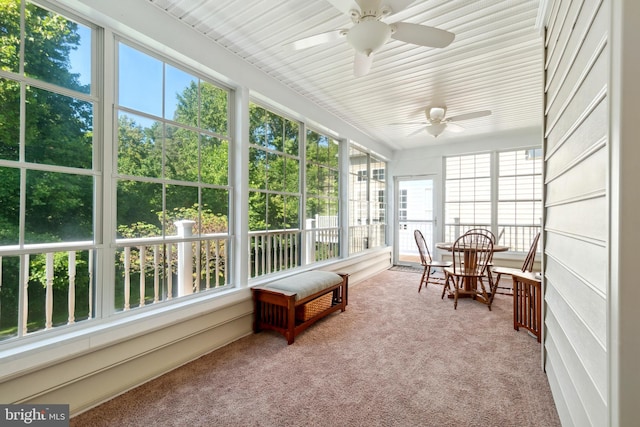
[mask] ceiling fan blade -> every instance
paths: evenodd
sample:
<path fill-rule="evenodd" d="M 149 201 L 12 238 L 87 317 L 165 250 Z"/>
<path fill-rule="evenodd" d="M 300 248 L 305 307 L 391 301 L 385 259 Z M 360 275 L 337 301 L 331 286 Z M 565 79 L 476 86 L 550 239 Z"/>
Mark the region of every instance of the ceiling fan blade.
<path fill-rule="evenodd" d="M 285 46 L 290 48 L 294 50 L 300 50 L 331 42 L 332 42 L 344 37 L 348 31 L 344 29 L 340 29 L 329 32 L 317 34 L 312 36 L 297 40 Z"/>
<path fill-rule="evenodd" d="M 459 121 L 477 118 L 484 117 L 492 114 L 490 113 L 493 113 L 489 110 L 481 110 L 483 111 L 478 111 L 476 112 L 459 115 L 448 118 L 447 119 L 448 122 Z"/>
<path fill-rule="evenodd" d="M 360 77 L 365 75 L 369 73 L 372 64 L 373 58 L 373 54 L 368 55 L 358 52 L 356 52 L 354 60 L 354 73 L 355 77 Z"/>
<path fill-rule="evenodd" d="M 408 135 L 409 137 L 417 135 L 425 131 L 427 127 L 425 126 L 423 126 L 421 127 L 415 131 Z"/>
<path fill-rule="evenodd" d="M 441 48 L 448 46 L 455 39 L 455 34 L 448 31 L 428 26 L 402 22 L 391 24 L 392 29 L 396 31 L 392 33 L 391 37 L 398 40 L 422 46 Z"/>
<path fill-rule="evenodd" d="M 400 12 L 401 11 L 405 9 L 416 0 L 383 0 L 383 4 L 387 6 L 391 9 L 391 14 Z"/>
<path fill-rule="evenodd" d="M 351 16 L 350 11 L 353 10 L 359 11 L 361 10 L 359 5 L 356 1 L 352 0 L 327 0 L 330 4 L 341 12 L 345 14 Z"/>
<path fill-rule="evenodd" d="M 452 132 L 457 133 L 464 131 L 465 129 L 461 126 L 455 123 L 447 123 L 447 130 L 448 130 Z"/>
<path fill-rule="evenodd" d="M 416 125 L 425 126 L 428 124 L 425 122 L 404 122 L 402 123 L 392 123 L 389 125 L 394 126 L 403 126 Z"/>

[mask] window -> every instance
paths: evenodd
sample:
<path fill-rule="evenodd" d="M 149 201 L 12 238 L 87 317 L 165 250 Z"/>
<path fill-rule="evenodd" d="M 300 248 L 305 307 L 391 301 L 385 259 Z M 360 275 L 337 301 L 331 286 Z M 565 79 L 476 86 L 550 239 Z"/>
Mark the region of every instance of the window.
<path fill-rule="evenodd" d="M 255 104 L 250 104 L 249 192 L 249 245 L 250 249 L 249 260 L 251 277 L 300 266 L 300 216 L 301 203 L 300 176 L 300 124 Z"/>
<path fill-rule="evenodd" d="M 511 251 L 527 252 L 533 238 L 540 229 L 542 194 L 542 162 L 540 149 L 518 150 L 449 157 L 445 158 L 445 240 L 451 241 L 471 228 L 480 227 L 490 229 L 497 237 L 499 243 L 509 246 Z M 492 188 L 497 188 L 497 194 L 492 194 Z"/>
<path fill-rule="evenodd" d="M 540 229 L 542 210 L 542 158 L 540 149 L 530 149 L 498 153 L 498 163 L 499 171 L 498 186 L 497 227 L 501 242 L 508 244 L 511 250 L 527 252 L 534 236 Z"/>
<path fill-rule="evenodd" d="M 19 338 L 34 332 L 86 321 L 200 291 L 228 285 L 229 198 L 230 188 L 228 180 L 229 148 L 228 90 L 122 42 L 117 43 L 116 77 L 118 90 L 115 108 L 117 131 L 113 141 L 104 141 L 114 156 L 103 156 L 102 135 L 94 135 L 95 129 L 109 128 L 95 112 L 101 110 L 100 86 L 93 79 L 104 67 L 94 49 L 101 29 L 30 3 L 11 0 L 1 4 L 0 56 L 0 264 L 0 339 Z M 110 259 L 115 244 L 115 259 Z"/>
<path fill-rule="evenodd" d="M 101 214 L 96 208 L 97 188 L 102 178 L 101 165 L 96 162 L 98 148 L 93 135 L 95 110 L 100 101 L 92 77 L 93 61 L 91 47 L 96 31 L 90 26 L 29 3 L 13 0 L 0 3 L 0 90 L 0 330 L 0 339 L 24 336 L 29 333 L 91 319 L 95 311 L 92 301 L 94 262 L 99 245 L 97 228 L 101 222 Z"/>
<path fill-rule="evenodd" d="M 113 231 L 117 236 L 115 309 L 122 310 L 228 285 L 229 199 L 230 189 L 228 179 L 229 150 L 228 113 L 229 91 L 120 41 L 118 49 L 117 151 L 114 184 L 117 189 L 117 229 Z M 180 260 L 185 250 L 194 264 L 183 267 L 189 271 L 181 272 Z M 196 268 L 193 278 L 192 265 Z"/>
<path fill-rule="evenodd" d="M 373 155 L 370 155 L 371 181 L 369 182 L 370 190 L 370 209 L 371 222 L 374 226 L 370 235 L 370 243 L 371 247 L 377 247 L 385 245 L 384 226 L 386 223 L 386 192 L 385 171 L 386 163 Z"/>
<path fill-rule="evenodd" d="M 339 169 L 339 142 L 329 136 L 307 129 L 306 136 L 306 168 L 305 172 L 306 180 L 305 192 L 306 218 L 305 226 L 306 234 L 306 264 L 339 257 Z"/>
<path fill-rule="evenodd" d="M 398 220 L 401 221 L 407 221 L 407 208 L 408 206 L 407 201 L 408 193 L 407 189 L 400 189 L 399 192 L 399 198 L 398 196 L 399 204 L 398 213 L 399 217 Z"/>
<path fill-rule="evenodd" d="M 377 198 L 378 200 L 378 217 L 375 221 L 382 223 L 386 222 L 385 216 L 386 210 L 386 199 L 385 190 L 378 190 Z"/>
<path fill-rule="evenodd" d="M 349 151 L 350 167 L 349 176 L 349 232 L 350 240 L 349 249 L 350 253 L 357 253 L 369 248 L 383 246 L 385 242 L 386 214 L 386 188 L 385 175 L 386 163 L 382 160 L 351 145 Z"/>
<path fill-rule="evenodd" d="M 490 228 L 492 219 L 491 196 L 491 153 L 451 157 L 445 158 L 445 240 L 452 241 L 467 230 L 476 227 L 483 227 Z"/>

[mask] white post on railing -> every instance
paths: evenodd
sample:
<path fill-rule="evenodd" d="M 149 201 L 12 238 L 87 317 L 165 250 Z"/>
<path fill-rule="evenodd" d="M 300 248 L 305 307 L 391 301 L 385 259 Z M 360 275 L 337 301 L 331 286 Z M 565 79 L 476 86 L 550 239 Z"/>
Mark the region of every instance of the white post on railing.
<path fill-rule="evenodd" d="M 455 218 L 454 219 L 454 231 L 455 233 L 454 240 L 458 238 L 460 235 L 460 219 L 461 218 L 457 217 Z"/>
<path fill-rule="evenodd" d="M 46 254 L 46 266 L 45 273 L 46 277 L 45 312 L 45 329 L 49 329 L 52 327 L 53 305 L 53 293 L 54 271 L 54 253 L 50 252 Z"/>
<path fill-rule="evenodd" d="M 189 242 L 182 242 L 178 244 L 178 295 L 179 297 L 193 293 L 193 263 L 192 242 L 188 241 Z M 193 233 L 193 226 L 195 225 L 195 221 L 189 220 L 180 220 L 173 223 L 176 225 L 178 237 L 191 237 Z"/>
<path fill-rule="evenodd" d="M 93 312 L 93 254 L 93 250 L 89 250 L 89 258 L 88 271 L 89 277 L 88 290 L 89 288 L 88 296 L 89 294 L 88 302 L 89 306 L 88 311 L 88 318 L 91 319 L 93 315 L 92 310 Z"/>
<path fill-rule="evenodd" d="M 76 251 L 68 251 L 68 274 L 69 278 L 68 291 L 68 324 L 73 324 L 75 321 L 75 290 L 76 268 Z"/>
<path fill-rule="evenodd" d="M 305 264 L 312 264 L 315 260 L 315 241 L 316 233 L 315 229 L 317 224 L 317 214 L 315 219 L 307 218 L 305 225 L 305 232 L 302 237 L 305 241 Z"/>
<path fill-rule="evenodd" d="M 139 284 L 139 308 L 145 305 L 146 278 L 146 246 L 139 246 L 139 265 L 140 269 Z"/>

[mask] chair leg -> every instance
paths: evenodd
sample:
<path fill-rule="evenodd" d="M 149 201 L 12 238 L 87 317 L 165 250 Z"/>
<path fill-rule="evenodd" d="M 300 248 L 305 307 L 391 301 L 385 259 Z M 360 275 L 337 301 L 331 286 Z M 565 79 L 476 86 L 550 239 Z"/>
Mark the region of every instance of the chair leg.
<path fill-rule="evenodd" d="M 458 293 L 459 287 L 459 283 L 455 283 L 454 288 L 454 310 L 457 310 L 458 297 L 459 291 Z"/>
<path fill-rule="evenodd" d="M 449 282 L 449 278 L 451 278 L 451 276 L 445 273 L 445 281 L 442 292 L 441 299 L 443 299 L 446 291 L 448 289 L 450 290 Z"/>
<path fill-rule="evenodd" d="M 490 271 L 488 271 L 487 274 L 489 281 L 491 294 L 489 307 L 491 307 L 491 305 L 496 294 L 499 281 L 499 279 L 500 274 L 498 274 L 497 279 L 494 283 L 492 276 L 492 275 Z"/>
<path fill-rule="evenodd" d="M 423 272 L 421 278 L 418 291 L 420 293 L 423 283 L 425 283 L 425 288 L 426 290 L 425 275 L 427 275 L 427 267 L 425 267 Z"/>
<path fill-rule="evenodd" d="M 494 284 L 492 276 L 490 271 L 487 272 L 487 277 L 489 282 L 489 286 L 490 296 L 487 296 L 487 302 L 488 308 L 491 312 L 492 308 L 491 308 L 497 289 L 497 282 Z"/>
<path fill-rule="evenodd" d="M 426 267 L 426 273 L 425 286 L 425 290 L 428 286 L 429 280 L 431 273 L 431 269 L 430 265 L 427 269 Z"/>

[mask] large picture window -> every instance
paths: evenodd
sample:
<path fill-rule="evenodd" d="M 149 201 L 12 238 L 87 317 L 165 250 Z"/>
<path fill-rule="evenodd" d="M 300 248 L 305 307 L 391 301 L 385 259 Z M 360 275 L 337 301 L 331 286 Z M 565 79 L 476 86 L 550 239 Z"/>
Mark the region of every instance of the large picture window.
<path fill-rule="evenodd" d="M 254 277 L 299 266 L 301 261 L 300 232 L 301 205 L 300 174 L 300 127 L 299 123 L 255 104 L 250 104 L 249 192 L 249 266 L 250 276 Z"/>
<path fill-rule="evenodd" d="M 118 45 L 117 152 L 115 170 L 117 218 L 117 236 L 115 310 L 123 310 L 202 291 L 226 286 L 229 282 L 229 199 L 230 189 L 228 180 L 229 146 L 228 115 L 229 91 L 127 44 L 121 41 Z M 137 96 L 143 91 L 144 97 Z"/>
<path fill-rule="evenodd" d="M 306 182 L 305 191 L 306 219 L 305 223 L 306 255 L 306 262 L 311 263 L 338 257 L 340 253 L 339 248 L 339 174 L 339 141 L 328 136 L 308 129 L 306 133 L 306 168 L 305 172 Z"/>
<path fill-rule="evenodd" d="M 369 153 L 365 152 L 352 144 L 349 149 L 349 250 L 350 254 L 357 253 L 370 248 L 383 246 L 385 242 L 386 214 L 386 184 L 385 179 L 386 162 Z"/>
<path fill-rule="evenodd" d="M 518 150 L 447 157 L 445 161 L 445 240 L 452 241 L 471 228 L 486 228 L 495 234 L 499 243 L 508 246 L 510 251 L 525 252 L 529 249 L 531 242 L 535 235 L 540 230 L 542 202 L 542 162 L 540 149 L 522 149 Z"/>
<path fill-rule="evenodd" d="M 528 149 L 524 150 L 502 152 L 498 152 L 498 182 L 497 229 L 502 242 L 508 244 L 511 250 L 524 252 L 528 251 L 534 236 L 540 230 L 542 215 L 542 149 Z"/>
<path fill-rule="evenodd" d="M 0 316 L 0 339 L 25 336 L 30 333 L 90 319 L 95 311 L 92 298 L 95 256 L 101 243 L 97 238 L 101 215 L 96 209 L 97 188 L 102 178 L 101 166 L 96 161 L 97 146 L 93 135 L 95 110 L 100 101 L 92 79 L 94 63 L 91 47 L 97 31 L 89 25 L 26 2 L 10 0 L 0 3 Z"/>
<path fill-rule="evenodd" d="M 492 222 L 491 193 L 491 180 L 492 168 L 490 153 L 450 157 L 445 158 L 445 241 L 452 241 L 467 230 L 476 227 L 491 228 Z"/>

